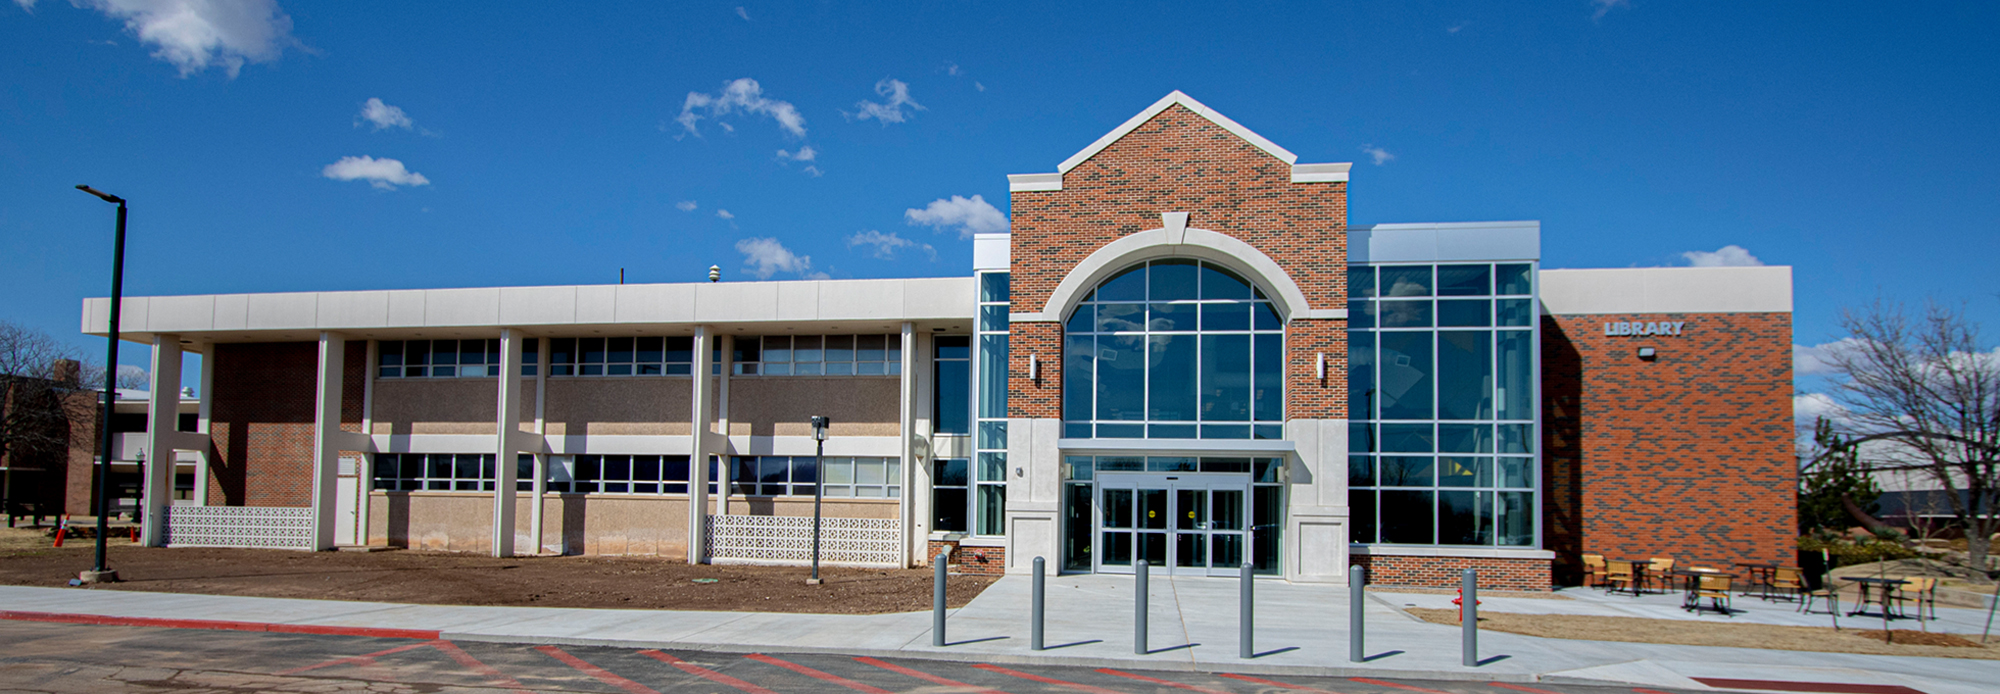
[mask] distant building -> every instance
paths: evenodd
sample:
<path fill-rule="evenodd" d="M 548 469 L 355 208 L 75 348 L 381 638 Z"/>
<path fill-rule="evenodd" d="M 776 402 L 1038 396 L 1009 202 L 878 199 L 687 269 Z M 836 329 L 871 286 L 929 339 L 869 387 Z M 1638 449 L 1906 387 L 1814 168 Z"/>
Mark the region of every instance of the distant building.
<path fill-rule="evenodd" d="M 803 562 L 815 488 L 825 493 L 829 561 L 882 566 L 921 565 L 945 550 L 967 572 L 1025 571 L 1039 555 L 1064 572 L 1128 572 L 1139 559 L 1172 573 L 1232 574 L 1241 562 L 1293 581 L 1340 581 L 1358 563 L 1380 584 L 1447 585 L 1470 566 L 1492 587 L 1539 589 L 1572 579 L 1582 552 L 1716 564 L 1791 559 L 1796 472 L 1791 450 L 1791 280 L 1789 267 L 1542 270 L 1539 222 L 1349 225 L 1347 163 L 1311 164 L 1176 91 L 1048 172 L 1010 176 L 1012 232 L 977 236 L 966 277 L 172 296 L 128 298 L 124 336 L 155 345 L 154 380 L 177 383 L 181 350 L 205 354 L 198 434 L 162 433 L 146 448 L 199 451 L 192 506 L 153 507 L 146 536 L 151 544 L 251 544 L 321 549 L 353 542 L 483 552 L 657 554 L 701 562 Z M 815 464 L 811 415 L 832 417 L 824 465 Z M 84 303 L 85 332 L 103 334 L 104 299 Z M 174 391 L 160 391 L 155 408 L 179 408 Z"/>

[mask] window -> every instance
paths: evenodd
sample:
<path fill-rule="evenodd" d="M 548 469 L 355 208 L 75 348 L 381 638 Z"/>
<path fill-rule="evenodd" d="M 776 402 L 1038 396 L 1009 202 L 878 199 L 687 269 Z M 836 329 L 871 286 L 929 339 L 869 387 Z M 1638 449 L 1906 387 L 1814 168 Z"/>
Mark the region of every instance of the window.
<path fill-rule="evenodd" d="M 1281 538 L 1285 515 L 1284 458 L 1260 458 L 1152 456 L 1065 456 L 1062 466 L 1063 482 L 1062 566 L 1065 571 L 1089 571 L 1092 567 L 1092 552 L 1095 539 L 1091 520 L 1096 497 L 1094 488 L 1100 472 L 1157 472 L 1248 473 L 1251 489 L 1250 528 L 1253 572 L 1272 576 L 1280 572 Z"/>
<path fill-rule="evenodd" d="M 1536 545 L 1537 431 L 1535 407 L 1538 397 L 1534 368 L 1539 359 L 1532 263 L 1468 264 L 1350 266 L 1349 271 L 1349 479 L 1352 539 L 1356 543 L 1526 547 Z"/>
<path fill-rule="evenodd" d="M 1283 345 L 1284 320 L 1262 290 L 1222 266 L 1188 259 L 1156 260 L 1124 270 L 1098 286 L 1072 311 L 1066 322 L 1063 364 L 1065 437 L 1076 438 L 1281 439 L 1284 418 Z"/>
<path fill-rule="evenodd" d="M 1009 456 L 1007 441 L 1008 415 L 1010 274 L 1003 272 L 988 272 L 979 274 L 979 319 L 975 336 L 979 345 L 976 408 L 977 432 L 974 438 L 976 466 L 971 496 L 972 532 L 977 535 L 996 536 L 1005 535 L 1006 482 Z"/>
<path fill-rule="evenodd" d="M 465 340 L 425 340 L 381 341 L 378 345 L 378 378 L 446 378 L 499 376 L 500 352 L 498 339 L 469 339 Z M 525 339 L 523 347 L 524 355 L 535 353 L 537 339 Z M 524 358 L 524 375 L 533 375 L 532 369 L 537 359 Z"/>
<path fill-rule="evenodd" d="M 870 335 L 735 337 L 732 358 L 734 375 L 797 376 L 874 376 L 901 375 L 901 339 L 899 335 Z"/>
<path fill-rule="evenodd" d="M 686 375 L 690 373 L 692 358 L 692 336 L 666 337 L 557 338 L 551 340 L 550 376 L 633 376 Z"/>
<path fill-rule="evenodd" d="M 971 381 L 970 377 L 971 357 L 970 338 L 963 335 L 935 337 L 933 422 L 935 434 L 969 434 L 970 430 Z"/>
<path fill-rule="evenodd" d="M 812 496 L 821 478 L 814 456 L 740 456 L 732 459 L 731 493 L 747 496 Z M 850 457 L 826 457 L 825 496 L 844 498 L 901 498 L 901 460 L 892 458 Z"/>
<path fill-rule="evenodd" d="M 829 457 L 825 459 L 824 496 L 846 498 L 900 498 L 901 461 L 895 458 Z"/>
<path fill-rule="evenodd" d="M 493 454 L 405 454 L 376 454 L 373 467 L 373 488 L 383 491 L 493 491 L 496 475 Z M 531 461 L 533 456 L 525 456 Z"/>
<path fill-rule="evenodd" d="M 684 455 L 578 455 L 552 457 L 549 463 L 549 478 L 546 490 L 552 493 L 683 494 L 687 494 L 690 470 L 689 457 Z M 522 475 L 522 479 L 532 479 L 532 473 Z"/>
<path fill-rule="evenodd" d="M 962 458 L 936 459 L 934 464 L 933 495 L 933 531 L 965 533 L 970 531 L 969 518 L 969 489 L 971 485 L 969 460 Z"/>

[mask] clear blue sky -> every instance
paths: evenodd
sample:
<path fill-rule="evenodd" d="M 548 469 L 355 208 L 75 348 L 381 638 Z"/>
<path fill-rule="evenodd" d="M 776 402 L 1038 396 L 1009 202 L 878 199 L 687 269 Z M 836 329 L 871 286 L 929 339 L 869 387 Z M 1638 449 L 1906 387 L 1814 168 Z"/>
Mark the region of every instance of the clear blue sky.
<path fill-rule="evenodd" d="M 0 7 L 0 315 L 101 355 L 102 341 L 77 335 L 80 299 L 107 294 L 112 208 L 69 188 L 85 182 L 133 201 L 126 291 L 133 295 L 591 283 L 698 281 L 714 263 L 730 278 L 953 276 L 968 271 L 973 205 L 930 204 L 975 196 L 1006 213 L 1005 174 L 1043 172 L 1168 92 L 1178 88 L 1312 162 L 1352 161 L 1351 222 L 1542 220 L 1545 268 L 1686 265 L 1697 251 L 1795 267 L 1797 342 L 1810 346 L 1838 337 L 1838 311 L 1881 298 L 1958 302 L 1999 335 L 2000 53 L 1991 47 L 2000 3 L 1622 3 L 1318 3 L 1238 9 L 1227 4 L 1002 3 L 830 4 L 249 2 L 232 14 L 176 14 L 177 0 L 15 0 Z M 913 224 L 909 210 L 947 212 L 932 225 Z M 128 345 L 123 362 L 143 365 L 146 349 Z"/>

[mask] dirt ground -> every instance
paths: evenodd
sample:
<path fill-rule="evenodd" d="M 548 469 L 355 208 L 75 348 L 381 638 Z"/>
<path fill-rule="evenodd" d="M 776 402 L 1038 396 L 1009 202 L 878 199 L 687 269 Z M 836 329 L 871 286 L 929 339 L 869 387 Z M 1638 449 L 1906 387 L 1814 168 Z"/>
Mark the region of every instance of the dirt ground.
<path fill-rule="evenodd" d="M 475 555 L 400 550 L 368 553 L 204 548 L 146 549 L 112 534 L 106 559 L 123 581 L 90 589 L 459 605 L 699 610 L 850 614 L 870 614 L 929 610 L 932 593 L 931 569 L 866 569 L 822 567 L 823 585 L 805 586 L 809 570 L 803 567 L 693 566 L 664 558 L 612 557 L 551 557 L 500 559 Z M 37 531 L 0 528 L 0 585 L 62 586 L 92 563 L 93 544 L 87 539 L 56 549 Z M 946 596 L 951 607 L 964 606 L 994 580 L 986 577 L 953 576 Z"/>
<path fill-rule="evenodd" d="M 1883 643 L 1883 632 L 1852 629 L 1837 631 L 1831 628 L 1719 623 L 1706 620 L 1668 620 L 1639 618 L 1505 613 L 1481 610 L 1478 621 L 1481 629 L 1551 638 L 1864 654 L 1918 656 L 2000 660 L 2000 639 L 1981 647 L 1976 641 L 1954 636 L 1899 629 L 1894 632 L 1895 643 Z M 1459 625 L 1457 611 L 1449 609 L 1403 608 L 1407 612 L 1431 623 Z"/>

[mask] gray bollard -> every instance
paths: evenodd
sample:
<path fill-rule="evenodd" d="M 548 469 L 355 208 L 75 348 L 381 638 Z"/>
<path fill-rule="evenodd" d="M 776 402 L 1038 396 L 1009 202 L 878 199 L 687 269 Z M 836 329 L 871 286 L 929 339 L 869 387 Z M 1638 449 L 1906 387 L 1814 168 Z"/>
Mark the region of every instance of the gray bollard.
<path fill-rule="evenodd" d="M 946 647 L 946 598 L 948 553 L 940 553 L 935 559 L 934 568 L 933 615 L 933 647 Z"/>
<path fill-rule="evenodd" d="M 1479 663 L 1477 643 L 1477 596 L 1476 569 L 1464 569 L 1462 575 L 1462 628 L 1462 664 L 1467 667 L 1477 667 Z"/>
<path fill-rule="evenodd" d="M 1253 638 L 1254 634 L 1254 586 L 1251 563 L 1245 560 L 1240 569 L 1240 612 L 1239 657 L 1245 659 L 1253 658 L 1255 653 Z"/>
<path fill-rule="evenodd" d="M 1135 654 L 1146 655 L 1149 651 L 1147 643 L 1148 625 L 1149 570 L 1148 562 L 1141 560 L 1135 564 Z"/>
<path fill-rule="evenodd" d="M 1350 644 L 1350 662 L 1363 662 L 1365 658 L 1364 629 L 1365 595 L 1365 569 L 1358 565 L 1350 566 L 1350 600 L 1349 604 L 1350 616 L 1349 640 Z"/>
<path fill-rule="evenodd" d="M 1044 650 L 1045 579 L 1045 558 L 1038 556 L 1033 561 L 1032 599 L 1031 604 L 1032 613 L 1031 624 L 1031 650 L 1038 651 Z"/>

